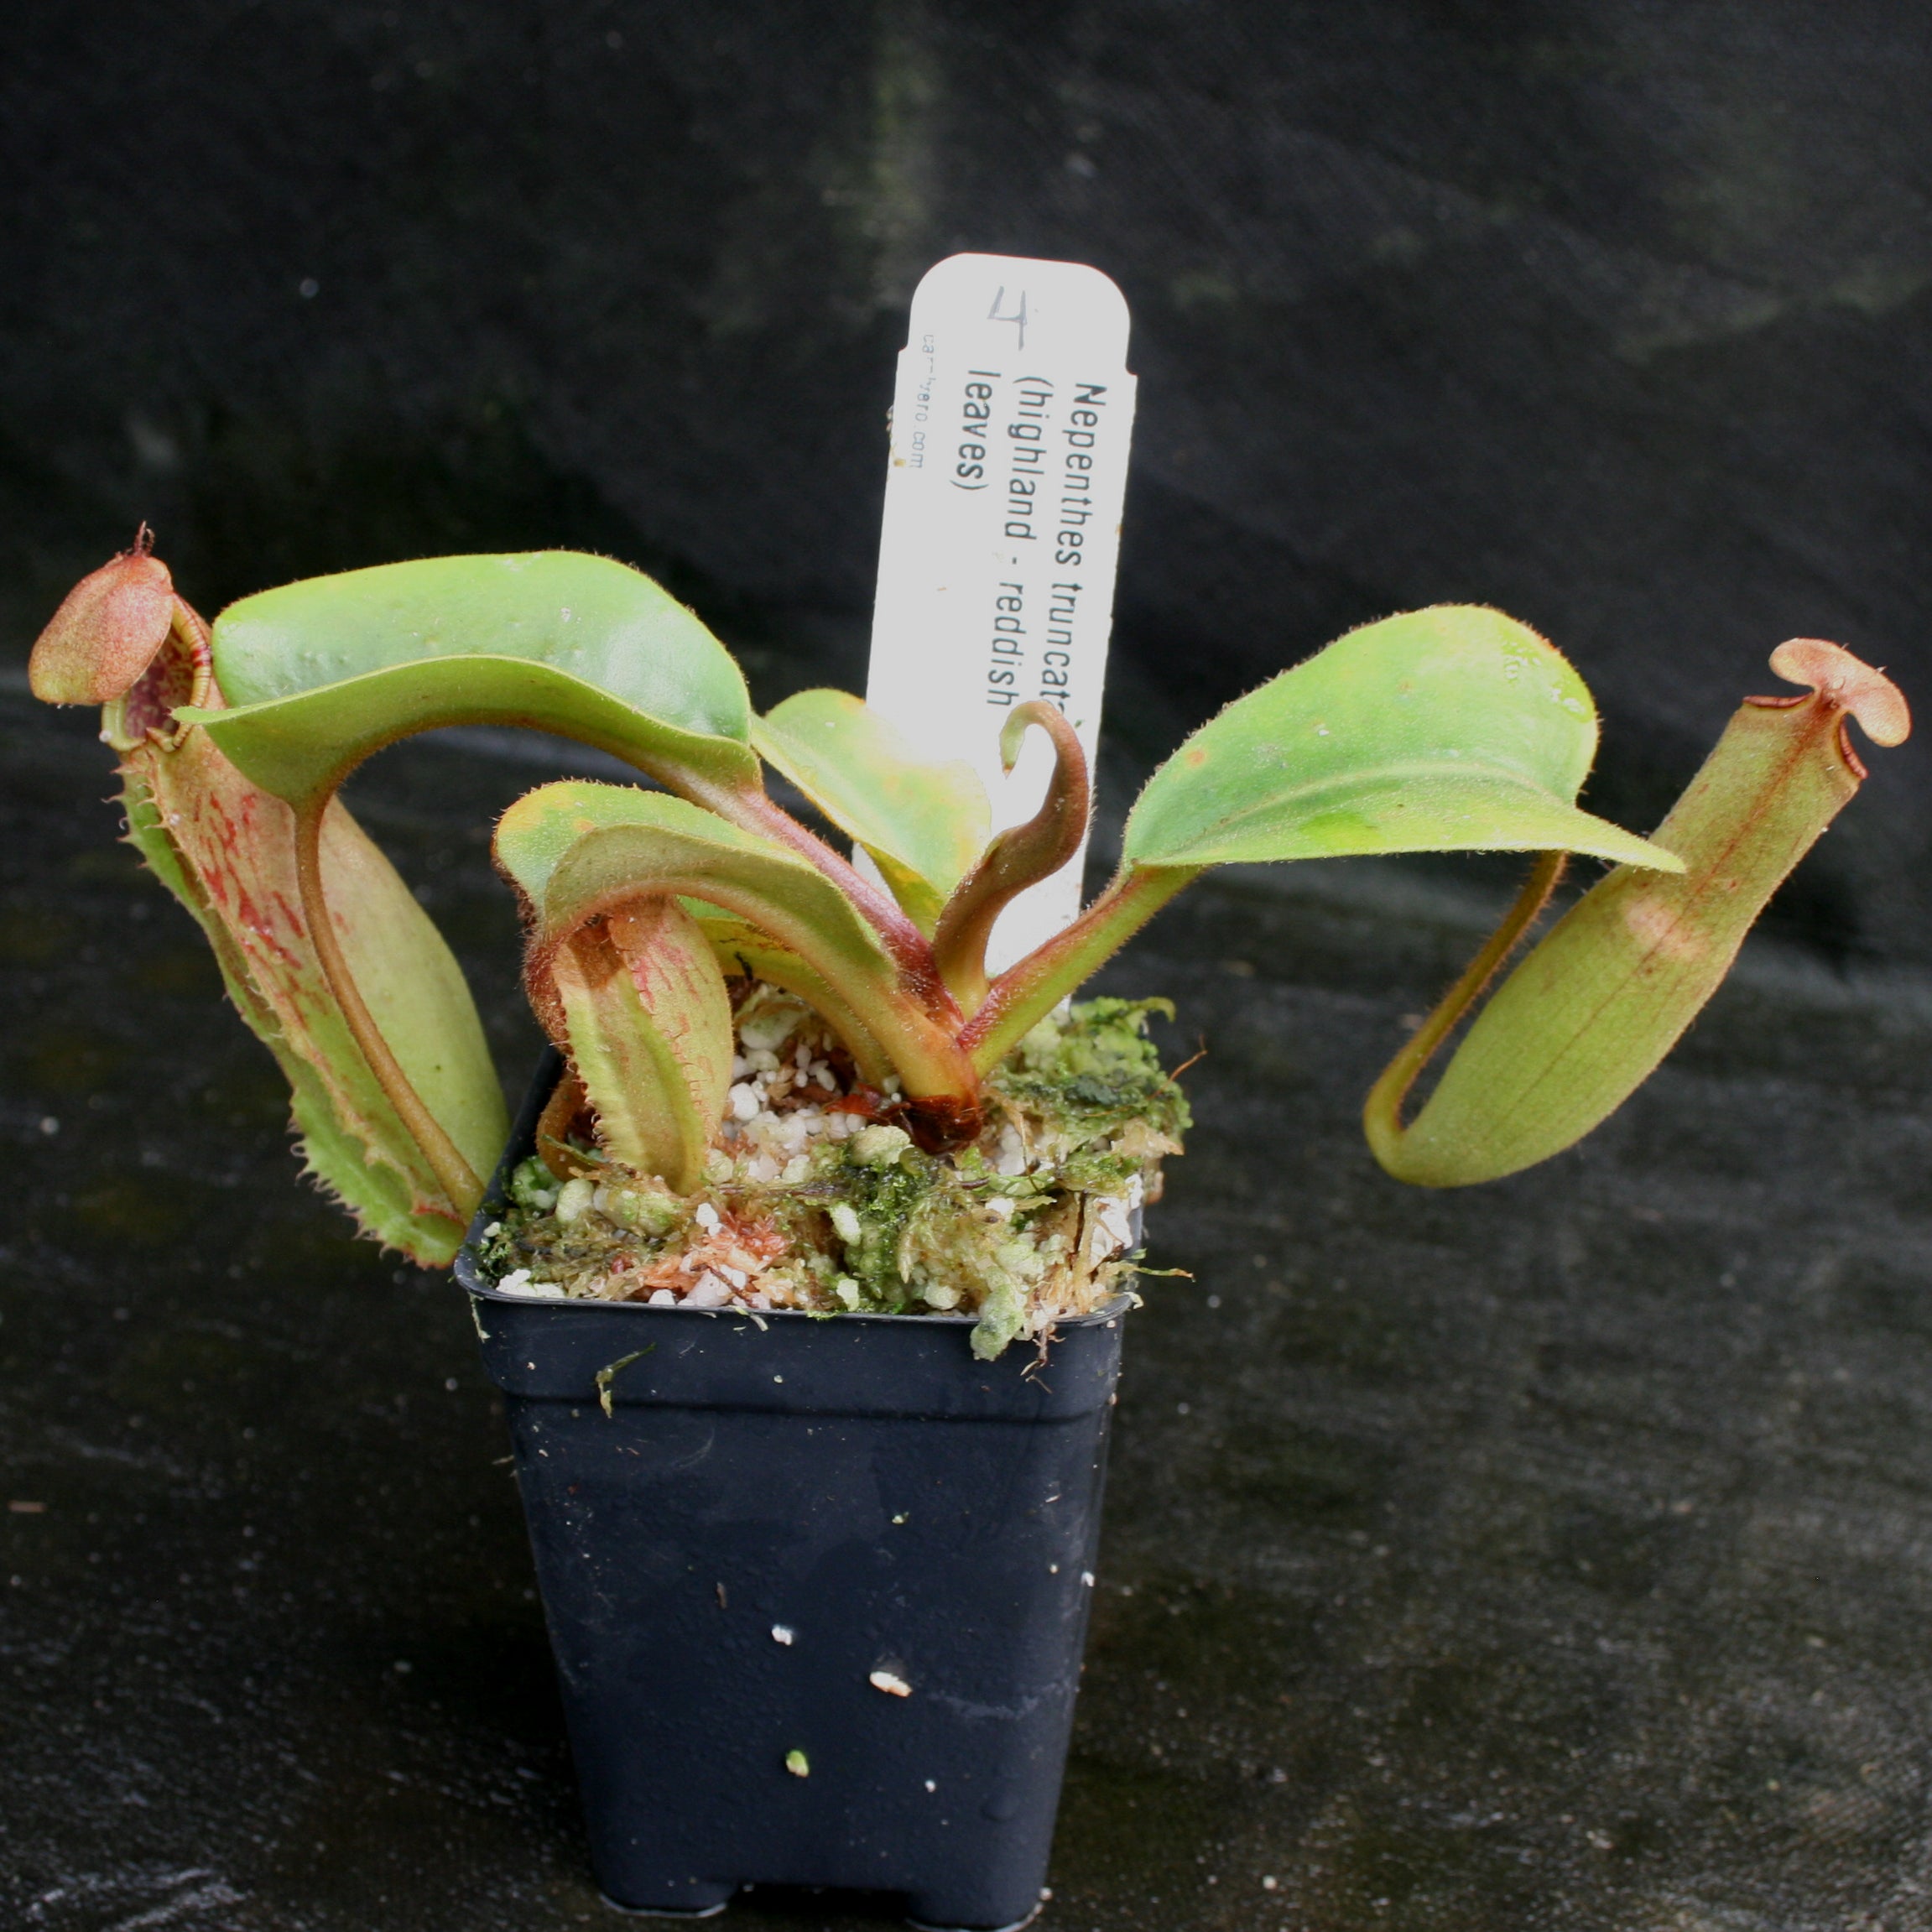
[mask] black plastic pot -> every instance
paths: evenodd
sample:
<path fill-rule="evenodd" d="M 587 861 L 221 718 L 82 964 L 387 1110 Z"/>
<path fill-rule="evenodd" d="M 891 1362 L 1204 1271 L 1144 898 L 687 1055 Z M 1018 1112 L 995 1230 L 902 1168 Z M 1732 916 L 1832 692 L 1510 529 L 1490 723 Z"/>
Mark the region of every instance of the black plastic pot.
<path fill-rule="evenodd" d="M 456 1275 L 471 1296 L 487 1370 L 503 1393 L 600 1887 L 628 1910 L 709 1915 L 747 1883 L 896 1893 L 915 1922 L 940 1927 L 1012 1927 L 1035 1912 L 1044 1880 L 1093 1584 L 1110 1403 L 1119 1362 L 1122 1305 L 1061 1329 L 1044 1367 L 1020 1345 L 988 1365 L 971 1357 L 966 1318 L 742 1314 L 503 1297 L 482 1283 L 466 1248 Z M 497 1211 L 504 1173 L 529 1151 L 538 1105 L 556 1075 L 544 1069 L 478 1224 Z"/>

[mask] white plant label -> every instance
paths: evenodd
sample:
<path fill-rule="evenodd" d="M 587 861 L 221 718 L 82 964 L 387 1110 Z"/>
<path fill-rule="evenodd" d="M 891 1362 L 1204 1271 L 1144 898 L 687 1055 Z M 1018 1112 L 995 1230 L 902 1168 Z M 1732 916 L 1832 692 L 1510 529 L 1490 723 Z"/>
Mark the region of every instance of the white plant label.
<path fill-rule="evenodd" d="M 1122 295 L 1110 278 L 1084 264 L 963 253 L 938 263 L 921 280 L 912 300 L 908 345 L 898 358 L 867 701 L 903 731 L 923 758 L 970 761 L 987 784 L 996 831 L 1027 820 L 1042 803 L 1052 761 L 1044 734 L 1034 730 L 1011 778 L 1002 772 L 998 737 L 1013 707 L 1034 698 L 1055 703 L 1075 726 L 1091 766 L 1096 758 L 1136 384 L 1125 366 L 1130 317 Z M 996 972 L 1062 929 L 1080 911 L 1082 854 L 1014 901 L 1000 919 L 988 956 Z"/>

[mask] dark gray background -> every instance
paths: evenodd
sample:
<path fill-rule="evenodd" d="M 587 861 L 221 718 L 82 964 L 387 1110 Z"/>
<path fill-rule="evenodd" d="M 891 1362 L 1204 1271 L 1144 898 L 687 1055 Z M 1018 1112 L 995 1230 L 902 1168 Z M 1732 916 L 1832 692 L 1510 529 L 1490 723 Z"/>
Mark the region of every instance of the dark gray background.
<path fill-rule="evenodd" d="M 20 651 L 67 583 L 150 519 L 187 595 L 205 607 L 295 575 L 435 550 L 572 542 L 659 569 L 751 654 L 763 693 L 862 672 L 892 372 L 910 287 L 930 261 L 963 247 L 1075 258 L 1112 273 L 1131 300 L 1142 399 L 1117 630 L 1130 673 L 1115 721 L 1144 763 L 1225 699 L 1362 619 L 1444 598 L 1492 601 L 1544 629 L 1586 671 L 1609 721 L 1596 802 L 1646 828 L 1788 634 L 1833 637 L 1918 681 L 1926 648 L 1932 13 L 1898 0 L 1296 4 L 1291 0 L 644 5 L 632 0 L 479 0 L 389 7 L 300 0 L 44 3 L 12 8 L 0 32 L 0 625 Z M 1841 956 L 1932 957 L 1932 765 L 1911 747 L 1882 758 L 1871 794 L 1788 895 L 1779 919 Z"/>
<path fill-rule="evenodd" d="M 1907 4 L 662 6 L 534 0 L 403 8 L 154 3 L 14 6 L 0 22 L 0 1144 L 15 1186 L 0 1244 L 0 1920 L 53 1932 L 535 1932 L 600 1923 L 496 1405 L 451 1288 L 376 1254 L 294 1180 L 273 1067 L 226 1011 L 200 939 L 119 846 L 92 720 L 33 706 L 17 667 L 65 586 L 150 518 L 185 591 L 205 608 L 289 575 L 438 549 L 575 543 L 659 570 L 742 650 L 760 696 L 862 673 L 891 371 L 910 284 L 932 258 L 969 245 L 1091 259 L 1127 290 L 1143 388 L 1103 789 L 1112 825 L 1137 775 L 1221 700 L 1360 618 L 1438 597 L 1489 599 L 1544 627 L 1586 669 L 1609 718 L 1595 801 L 1638 827 L 1653 820 L 1784 635 L 1830 635 L 1924 680 L 1932 14 Z M 1638 1101 L 1575 1152 L 1493 1189 L 1419 1194 L 1375 1170 L 1355 1122 L 1366 1084 L 1493 916 L 1500 872 L 1311 866 L 1216 877 L 1161 919 L 1104 983 L 1176 997 L 1200 1126 L 1152 1224 L 1162 1278 L 1131 1325 L 1096 1621 L 1053 1876 L 1058 1932 L 1872 1932 L 1932 1929 L 1932 915 L 1925 893 L 1929 767 L 1914 747 L 1886 755 L 1701 1024 Z M 512 1087 L 535 1051 L 486 826 L 554 753 L 478 732 L 404 747 L 357 778 L 353 803 L 452 937 Z M 868 1924 L 862 1903 L 751 1897 L 733 1919 L 778 1932 Z"/>

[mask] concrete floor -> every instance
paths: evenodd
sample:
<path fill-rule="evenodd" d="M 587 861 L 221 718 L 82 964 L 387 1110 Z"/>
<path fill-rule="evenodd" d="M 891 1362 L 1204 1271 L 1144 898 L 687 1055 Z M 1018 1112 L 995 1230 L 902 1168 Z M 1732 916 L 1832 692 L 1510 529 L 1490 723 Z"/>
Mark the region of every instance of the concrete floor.
<path fill-rule="evenodd" d="M 1200 1125 L 1152 1225 L 1156 1258 L 1195 1278 L 1153 1281 L 1130 1329 L 1096 1622 L 1044 1923 L 1065 1932 L 1366 1928 L 1706 1932 L 1932 1927 L 1932 1668 L 1931 987 L 1846 977 L 1766 945 L 1659 1079 L 1581 1151 L 1497 1188 L 1443 1196 L 1402 1190 L 1372 1168 L 1354 1122 L 1362 1093 L 1412 1013 L 1471 947 L 1497 878 L 1309 867 L 1200 888 L 1107 974 L 1112 989 L 1172 994 Z M 503 1428 L 453 1288 L 377 1255 L 296 1182 L 272 1065 L 225 1009 L 195 931 L 113 840 L 107 761 L 87 717 L 46 714 L 15 690 L 0 696 L 0 965 L 7 994 L 0 1133 L 21 1190 L 0 1253 L 0 1907 L 7 1924 L 72 1932 L 164 1927 L 258 1932 L 528 1932 L 612 1923 L 591 1887 Z M 390 753 L 354 796 L 473 969 L 493 1040 L 512 1078 L 536 1048 L 513 987 L 513 924 L 479 828 L 541 771 L 476 738 Z M 726 1921 L 768 1932 L 877 1924 L 863 1903 L 749 1894 Z"/>

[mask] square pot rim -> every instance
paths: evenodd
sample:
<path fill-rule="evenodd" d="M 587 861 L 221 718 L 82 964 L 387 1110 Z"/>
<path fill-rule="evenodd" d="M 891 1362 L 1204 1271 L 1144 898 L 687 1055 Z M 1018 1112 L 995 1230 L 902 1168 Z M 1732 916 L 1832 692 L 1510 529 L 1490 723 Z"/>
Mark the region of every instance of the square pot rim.
<path fill-rule="evenodd" d="M 864 1310 L 816 1311 L 794 1309 L 752 1309 L 735 1304 L 700 1308 L 587 1296 L 534 1296 L 504 1294 L 481 1280 L 466 1242 L 453 1271 L 458 1287 L 469 1296 L 500 1305 L 548 1310 L 594 1311 L 622 1310 L 628 1314 L 660 1317 L 728 1318 L 759 1325 L 773 1323 L 859 1325 L 870 1327 L 913 1326 L 922 1331 L 972 1329 L 978 1317 L 949 1314 L 897 1314 Z M 1139 1304 L 1139 1296 L 1123 1289 L 1096 1310 L 1055 1320 L 1049 1334 L 1095 1325 L 1112 1326 Z"/>

